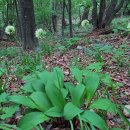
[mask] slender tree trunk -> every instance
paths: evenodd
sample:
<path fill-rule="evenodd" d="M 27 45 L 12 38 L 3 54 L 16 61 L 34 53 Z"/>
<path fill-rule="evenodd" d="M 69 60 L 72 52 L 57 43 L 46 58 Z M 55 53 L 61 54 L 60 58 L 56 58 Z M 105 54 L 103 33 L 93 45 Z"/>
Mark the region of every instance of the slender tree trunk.
<path fill-rule="evenodd" d="M 64 32 L 65 24 L 65 0 L 63 0 L 62 3 L 62 30 L 61 34 L 62 32 L 62 36 L 64 36 Z"/>
<path fill-rule="evenodd" d="M 70 37 L 73 37 L 73 33 L 72 24 L 72 5 L 71 0 L 68 0 L 68 9 L 69 21 L 69 27 Z"/>
<path fill-rule="evenodd" d="M 98 23 L 99 28 L 102 28 L 103 26 L 103 19 L 106 7 L 106 0 L 100 0 L 100 4 L 99 15 L 98 21 L 99 25 Z"/>
<path fill-rule="evenodd" d="M 20 25 L 22 34 L 22 38 L 23 48 L 25 50 L 30 49 L 34 49 L 37 45 L 37 39 L 35 37 L 35 22 L 34 11 L 33 0 L 18 0 L 19 9 L 20 13 Z"/>
<path fill-rule="evenodd" d="M 82 21 L 86 19 L 88 19 L 89 11 L 90 8 L 85 7 L 84 10 L 82 17 L 81 21 L 82 19 Z"/>
<path fill-rule="evenodd" d="M 94 29 L 98 27 L 98 21 L 97 8 L 97 1 L 96 0 L 92 0 L 93 4 L 92 17 L 92 21 L 93 27 Z"/>
<path fill-rule="evenodd" d="M 17 18 L 17 23 L 16 21 L 17 27 L 17 35 L 20 41 L 21 39 L 22 41 L 22 34 L 20 26 L 20 19 L 19 15 L 18 6 L 17 0 L 14 0 L 16 12 Z"/>
<path fill-rule="evenodd" d="M 7 12 L 6 17 L 6 21 L 5 26 L 7 26 L 9 22 L 9 2 L 7 0 L 7 8 L 6 6 L 7 9 L 6 14 Z"/>
<path fill-rule="evenodd" d="M 57 5 L 56 0 L 52 0 L 52 25 L 54 32 L 57 32 L 57 21 L 56 8 Z"/>

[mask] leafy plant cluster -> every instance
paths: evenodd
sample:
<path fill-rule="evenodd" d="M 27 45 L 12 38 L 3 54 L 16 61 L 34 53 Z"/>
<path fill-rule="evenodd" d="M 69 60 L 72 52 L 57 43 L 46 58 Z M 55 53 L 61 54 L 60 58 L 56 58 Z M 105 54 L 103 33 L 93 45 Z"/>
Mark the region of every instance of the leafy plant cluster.
<path fill-rule="evenodd" d="M 128 45 L 123 45 L 123 44 L 121 45 L 117 48 L 113 48 L 113 46 L 111 45 L 106 45 L 98 43 L 99 44 L 93 44 L 93 45 L 90 49 L 86 48 L 84 48 L 85 55 L 86 54 L 91 56 L 98 62 L 104 62 L 104 58 L 103 54 L 110 54 L 112 55 L 112 59 L 111 57 L 110 62 L 116 62 L 117 66 L 120 67 L 121 67 L 128 63 L 129 60 L 128 57 L 125 56 L 126 50 L 126 46 Z"/>
<path fill-rule="evenodd" d="M 123 65 L 128 63 L 129 61 L 128 57 L 125 56 L 125 51 L 124 47 L 126 46 L 122 45 L 121 46 L 120 45 L 118 49 L 114 49 L 113 51 L 113 55 L 112 60 L 115 61 L 116 61 L 116 62 L 118 66 L 118 67 L 122 67 Z"/>
<path fill-rule="evenodd" d="M 40 44 L 40 49 L 35 52 L 27 53 L 29 52 L 24 52 L 21 50 L 20 50 L 16 47 L 11 47 L 5 48 L 1 50 L 0 51 L 0 55 L 1 59 L 4 58 L 0 62 L 1 65 L 0 66 L 1 68 L 5 68 L 9 71 L 8 69 L 13 65 L 14 70 L 14 74 L 15 73 L 17 77 L 21 78 L 25 75 L 29 73 L 31 73 L 35 71 L 40 71 L 44 69 L 44 62 L 42 62 L 42 56 L 45 55 L 43 56 L 47 55 L 51 55 L 53 53 L 53 49 L 52 46 L 51 46 L 47 44 Z"/>
<path fill-rule="evenodd" d="M 108 88 L 111 87 L 114 91 L 115 85 L 110 79 L 109 75 L 105 74 L 105 75 L 100 73 L 102 66 L 99 62 L 96 64 L 90 64 L 87 68 L 83 70 L 79 70 L 78 68 L 71 68 L 72 81 L 68 82 L 64 82 L 64 75 L 61 69 L 57 68 L 54 68 L 53 72 L 44 71 L 40 72 L 41 71 L 29 75 L 24 77 L 25 85 L 20 90 L 24 93 L 21 95 L 7 95 L 6 93 L 2 93 L 0 96 L 1 109 L 0 116 L 2 120 L 1 123 L 0 128 L 5 129 L 15 127 L 13 126 L 7 125 L 3 122 L 6 118 L 10 117 L 16 112 L 14 111 L 20 112 L 20 104 L 26 107 L 24 115 L 20 120 L 17 126 L 17 129 L 27 130 L 31 130 L 32 128 L 41 129 L 46 126 L 46 122 L 51 123 L 53 128 L 58 126 L 59 127 L 70 128 L 73 130 L 79 128 L 82 130 L 93 129 L 91 130 L 96 130 L 97 128 L 101 130 L 107 130 L 109 129 L 104 119 L 100 116 L 100 112 L 105 113 L 109 112 L 113 114 L 121 113 L 118 105 L 114 103 L 107 97 L 106 97 L 104 91 L 100 96 L 97 91 L 97 90 L 101 88 L 101 82 L 107 86 L 105 88 L 107 93 Z M 10 106 L 6 107 L 8 103 Z M 125 120 L 127 123 L 129 121 Z"/>
<path fill-rule="evenodd" d="M 14 58 L 18 53 L 17 47 L 7 47 L 9 48 L 5 48 L 1 50 L 0 51 L 0 57 L 4 56 L 12 58 Z"/>
<path fill-rule="evenodd" d="M 86 48 L 84 50 L 85 53 L 93 57 L 94 57 L 94 59 L 98 62 L 103 62 L 104 61 L 103 54 L 106 53 L 106 54 L 109 53 L 113 52 L 111 51 L 113 47 L 110 45 L 105 45 L 98 43 L 96 44 L 94 44 L 90 49 Z"/>
<path fill-rule="evenodd" d="M 47 43 L 44 43 L 40 45 L 41 49 L 39 53 L 40 53 L 44 55 L 51 55 L 54 51 L 53 50 L 53 46 L 52 46 Z"/>
<path fill-rule="evenodd" d="M 58 45 L 57 49 L 58 47 L 58 49 L 61 53 L 65 53 L 69 48 L 76 48 L 74 47 L 78 45 L 78 41 L 81 39 L 78 37 L 72 37 L 74 38 L 71 38 L 67 39 L 69 38 L 64 39 L 64 43 L 63 41 L 62 45 Z"/>
<path fill-rule="evenodd" d="M 32 53 L 30 54 L 23 54 L 23 56 L 21 56 L 17 59 L 19 62 L 19 64 L 15 64 L 14 67 L 15 65 L 15 71 L 14 71 L 17 77 L 21 78 L 25 75 L 26 75 L 35 71 L 40 71 L 44 69 L 44 65 L 41 61 L 41 55 L 39 53 L 35 54 L 36 53 Z"/>
<path fill-rule="evenodd" d="M 126 17 L 122 18 L 117 18 L 112 21 L 112 26 L 114 33 L 123 32 L 124 33 L 128 33 L 128 31 L 127 27 L 130 19 Z"/>

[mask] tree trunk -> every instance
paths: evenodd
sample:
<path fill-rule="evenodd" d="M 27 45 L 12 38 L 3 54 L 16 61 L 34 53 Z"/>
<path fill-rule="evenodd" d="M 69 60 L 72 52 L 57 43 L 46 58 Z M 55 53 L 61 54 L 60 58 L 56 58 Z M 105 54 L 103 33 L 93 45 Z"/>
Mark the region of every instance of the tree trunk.
<path fill-rule="evenodd" d="M 18 6 L 17 0 L 14 0 L 16 12 L 17 18 L 17 23 L 16 21 L 17 27 L 17 36 L 19 40 L 22 40 L 22 35 L 20 25 L 20 19 L 19 15 Z"/>
<path fill-rule="evenodd" d="M 3 29 L 0 28 L 0 41 L 3 40 L 4 33 Z"/>
<path fill-rule="evenodd" d="M 65 0 L 63 0 L 62 3 L 62 30 L 61 28 L 62 32 L 61 31 L 62 35 L 63 36 L 64 36 L 64 32 L 65 24 Z"/>
<path fill-rule="evenodd" d="M 110 25 L 116 14 L 121 8 L 123 5 L 125 0 L 120 0 L 120 2 L 117 0 L 111 0 L 108 7 L 106 9 L 106 2 L 108 1 L 104 0 L 100 0 L 100 7 L 99 12 L 98 14 L 97 6 L 97 2 L 96 0 L 92 0 L 93 4 L 92 17 L 92 22 L 94 29 L 97 28 L 105 28 L 110 27 Z"/>
<path fill-rule="evenodd" d="M 56 10 L 56 6 L 57 4 L 55 0 L 52 0 L 52 25 L 54 32 L 57 32 L 57 19 Z"/>
<path fill-rule="evenodd" d="M 23 49 L 25 50 L 30 49 L 34 49 L 37 45 L 37 39 L 35 37 L 35 22 L 34 11 L 33 0 L 18 0 L 19 9 L 20 13 L 20 24 L 22 36 Z"/>
<path fill-rule="evenodd" d="M 90 8 L 84 7 L 84 9 L 83 14 L 81 19 L 82 21 L 86 19 L 88 19 L 89 9 Z"/>
<path fill-rule="evenodd" d="M 6 19 L 5 25 L 6 27 L 9 23 L 9 2 L 7 0 L 7 6 Z"/>
<path fill-rule="evenodd" d="M 99 22 L 98 27 L 101 28 L 103 27 L 103 19 L 105 11 L 106 5 L 106 0 L 100 0 L 100 6 L 99 13 L 98 24 Z"/>
<path fill-rule="evenodd" d="M 69 21 L 69 29 L 70 37 L 73 37 L 72 22 L 72 5 L 71 0 L 68 0 L 68 9 Z"/>
<path fill-rule="evenodd" d="M 105 22 L 105 26 L 110 26 L 111 21 L 112 21 L 116 14 L 121 8 L 123 6 L 124 0 L 121 0 L 119 4 L 118 5 L 118 0 L 112 0 L 110 5 L 106 13 Z"/>
<path fill-rule="evenodd" d="M 92 17 L 92 21 L 93 27 L 94 29 L 98 27 L 98 21 L 97 17 L 98 19 L 97 10 L 97 1 L 96 0 L 92 0 L 93 4 Z"/>

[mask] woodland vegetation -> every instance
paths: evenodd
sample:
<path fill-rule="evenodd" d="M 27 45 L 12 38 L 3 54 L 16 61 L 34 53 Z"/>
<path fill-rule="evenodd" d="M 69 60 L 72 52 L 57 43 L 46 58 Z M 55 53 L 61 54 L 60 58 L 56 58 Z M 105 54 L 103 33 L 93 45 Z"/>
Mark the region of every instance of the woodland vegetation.
<path fill-rule="evenodd" d="M 0 0 L 0 130 L 130 130 L 130 0 Z"/>

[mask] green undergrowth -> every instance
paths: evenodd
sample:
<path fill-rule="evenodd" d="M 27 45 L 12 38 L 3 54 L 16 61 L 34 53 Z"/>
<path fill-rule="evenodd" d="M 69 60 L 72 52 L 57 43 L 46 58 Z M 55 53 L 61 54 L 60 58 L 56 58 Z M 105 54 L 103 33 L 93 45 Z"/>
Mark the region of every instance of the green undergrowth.
<path fill-rule="evenodd" d="M 124 130 L 124 125 L 129 126 L 130 124 L 123 114 L 121 110 L 125 107 L 117 103 L 117 98 L 114 91 L 120 87 L 124 84 L 112 81 L 110 75 L 106 72 L 102 72 L 104 67 L 109 68 L 105 63 L 105 55 L 110 55 L 111 58 L 108 65 L 115 65 L 117 71 L 123 68 L 128 68 L 129 64 L 130 56 L 126 53 L 130 50 L 128 42 L 123 43 L 117 47 L 116 49 L 114 45 L 109 45 L 106 43 L 94 42 L 88 39 L 84 38 L 75 37 L 73 38 L 67 38 L 63 40 L 58 40 L 52 37 L 49 42 L 45 42 L 40 44 L 39 49 L 35 52 L 24 52 L 15 47 L 11 47 L 4 49 L 0 49 L 0 58 L 1 56 L 0 65 L 0 128 L 5 130 L 12 129 L 30 130 L 33 128 L 41 130 L 49 124 L 53 127 L 70 128 L 72 130 L 76 130 L 78 127 L 82 130 L 92 129 L 93 130 L 99 129 L 102 130 L 112 130 L 112 128 L 107 126 L 107 119 L 106 117 L 109 112 L 115 117 L 119 115 L 122 120 L 120 125 Z M 52 71 L 47 70 L 44 62 L 43 57 L 50 57 L 54 54 L 58 52 L 61 56 L 68 53 L 68 51 L 75 53 L 76 52 L 83 53 L 85 57 L 89 57 L 89 59 L 92 59 L 92 63 L 85 65 L 80 66 L 79 61 L 80 58 L 79 55 L 74 55 L 69 64 L 70 75 L 68 77 L 69 80 L 65 81 L 64 72 L 59 68 L 51 68 Z M 18 87 L 20 87 L 18 91 L 11 93 L 8 89 L 8 85 L 10 82 L 9 78 L 12 74 L 25 83 Z M 14 125 L 6 123 L 6 120 L 19 113 L 20 119 L 18 123 Z M 110 96 L 114 97 L 114 100 L 111 100 Z M 111 96 L 109 90 L 113 91 Z M 26 108 L 22 111 L 21 110 L 22 108 Z M 55 124 L 59 123 L 59 125 Z"/>
<path fill-rule="evenodd" d="M 29 130 L 33 128 L 39 127 L 43 125 L 43 122 L 47 122 L 53 125 L 54 122 L 59 122 L 62 127 L 66 128 L 70 128 L 73 130 L 79 127 L 83 130 L 88 129 L 94 129 L 98 128 L 101 130 L 107 130 L 109 129 L 106 123 L 106 116 L 107 112 L 111 113 L 111 114 L 115 115 L 119 114 L 128 125 L 129 123 L 120 110 L 120 105 L 116 103 L 116 98 L 114 95 L 115 88 L 119 86 L 115 82 L 111 81 L 109 74 L 103 74 L 100 72 L 103 64 L 92 64 L 83 70 L 76 68 L 71 68 L 71 74 L 73 82 L 72 81 L 68 82 L 64 82 L 64 75 L 61 69 L 55 67 L 52 72 L 44 71 L 40 72 L 38 71 L 34 74 L 30 74 L 22 78 L 25 82 L 24 86 L 21 88 L 22 94 L 20 95 L 16 94 L 10 95 L 4 92 L 0 96 L 0 102 L 2 103 L 1 112 L 1 118 L 3 122 L 0 126 L 1 127 L 9 128 L 4 123 L 4 120 L 12 116 L 16 112 L 20 111 L 21 105 L 26 107 L 26 110 L 23 115 L 24 115 L 20 120 L 17 125 L 17 129 L 25 130 L 23 129 Z M 113 95 L 115 99 L 115 102 L 113 102 L 109 99 L 108 92 L 110 88 L 113 90 Z M 103 87 L 101 86 L 102 82 L 105 86 L 101 92 L 102 94 L 99 95 L 97 90 L 99 90 Z M 76 121 L 79 122 L 77 125 Z M 8 103 L 8 107 L 6 107 L 7 105 Z"/>

